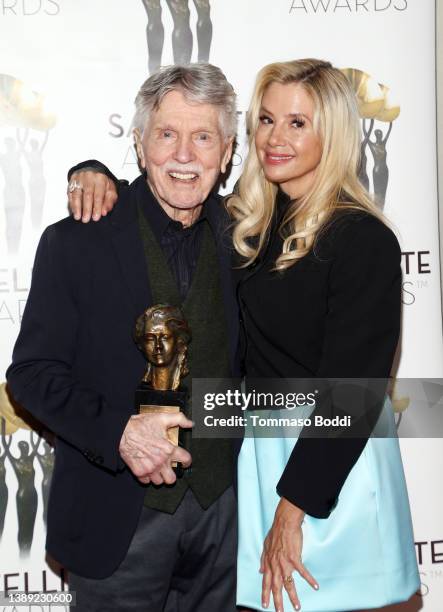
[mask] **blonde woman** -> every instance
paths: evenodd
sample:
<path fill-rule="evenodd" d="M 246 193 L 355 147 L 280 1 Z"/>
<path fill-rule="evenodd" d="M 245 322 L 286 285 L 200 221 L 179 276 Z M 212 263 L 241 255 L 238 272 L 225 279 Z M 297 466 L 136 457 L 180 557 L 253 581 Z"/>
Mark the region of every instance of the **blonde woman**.
<path fill-rule="evenodd" d="M 309 59 L 266 65 L 258 75 L 248 115 L 249 152 L 236 193 L 227 202 L 234 221 L 233 240 L 243 268 L 238 289 L 245 336 L 245 374 L 251 378 L 388 379 L 399 337 L 401 294 L 400 250 L 397 240 L 357 176 L 360 147 L 359 120 L 355 96 L 345 76 L 328 62 Z M 239 522 L 238 603 L 257 610 L 269 609 L 272 594 L 275 610 L 300 609 L 318 612 L 374 608 L 408 599 L 419 586 L 409 507 L 392 410 L 389 403 L 373 405 L 366 418 L 381 427 L 386 438 L 367 438 L 358 427 L 348 438 L 316 437 L 282 438 L 245 437 L 239 459 Z M 352 394 L 334 410 L 352 414 L 357 394 Z"/>
<path fill-rule="evenodd" d="M 327 62 L 309 59 L 268 65 L 259 73 L 248 115 L 250 149 L 237 192 L 226 202 L 233 219 L 233 242 L 240 260 L 238 290 L 243 328 L 244 363 L 247 378 L 311 378 L 318 387 L 322 379 L 388 379 L 399 335 L 401 282 L 400 249 L 394 234 L 357 177 L 360 146 L 360 129 L 355 97 L 345 76 Z M 378 607 L 408 599 L 419 586 L 407 493 L 390 403 L 377 402 L 362 416 L 367 428 L 351 429 L 348 438 L 282 436 L 278 438 L 245 437 L 239 457 L 239 509 L 238 604 L 256 610 L 301 608 L 308 612 L 333 612 Z M 113 177 L 101 163 L 87 162 L 75 167 L 75 178 L 96 193 L 93 218 L 99 218 L 104 192 L 108 209 Z M 376 421 L 386 437 L 367 439 Z M 83 203 L 83 221 L 90 220 L 93 201 Z M 81 215 L 81 189 L 73 209 L 78 219 Z M 107 177 L 78 170 L 87 167 L 107 173 Z M 351 413 L 356 406 L 344 404 L 337 407 Z"/>

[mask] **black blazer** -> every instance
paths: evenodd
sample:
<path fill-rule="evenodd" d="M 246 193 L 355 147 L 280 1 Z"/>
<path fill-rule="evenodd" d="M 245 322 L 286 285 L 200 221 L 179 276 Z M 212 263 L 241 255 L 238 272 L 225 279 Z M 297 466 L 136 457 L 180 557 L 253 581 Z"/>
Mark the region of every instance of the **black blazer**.
<path fill-rule="evenodd" d="M 126 554 L 141 511 L 145 489 L 132 475 L 120 458 L 118 448 L 125 425 L 133 412 L 134 392 L 143 374 L 145 363 L 132 338 L 135 319 L 152 301 L 148 285 L 146 263 L 136 215 L 136 193 L 139 177 L 130 187 L 122 191 L 116 208 L 109 216 L 96 223 L 83 224 L 68 218 L 47 228 L 43 234 L 36 255 L 31 288 L 12 362 L 6 375 L 14 398 L 57 435 L 56 454 L 48 511 L 47 549 L 55 559 L 77 574 L 94 578 L 108 577 L 118 566 Z M 230 253 L 224 242 L 227 218 L 219 197 L 212 194 L 205 205 L 209 222 L 216 236 L 222 287 L 230 335 L 231 366 L 234 372 L 238 332 L 238 312 L 232 289 Z"/>
<path fill-rule="evenodd" d="M 277 256 L 282 250 L 282 239 L 274 228 L 267 252 L 262 260 L 241 275 L 238 291 L 241 303 L 242 319 L 247 332 L 243 336 L 246 375 L 254 378 L 360 378 L 387 379 L 390 374 L 400 331 L 401 287 L 400 247 L 394 233 L 379 220 L 366 213 L 350 212 L 337 214 L 321 236 L 312 252 L 282 274 L 270 271 Z M 312 516 L 327 517 L 336 503 L 342 485 L 366 444 L 366 436 L 361 437 L 361 427 L 356 438 L 332 439 L 300 437 L 277 487 L 278 492 Z M 368 415 L 367 436 L 382 407 L 379 403 L 370 406 L 372 414 Z M 280 193 L 278 205 L 280 212 L 284 209 L 284 196 Z"/>

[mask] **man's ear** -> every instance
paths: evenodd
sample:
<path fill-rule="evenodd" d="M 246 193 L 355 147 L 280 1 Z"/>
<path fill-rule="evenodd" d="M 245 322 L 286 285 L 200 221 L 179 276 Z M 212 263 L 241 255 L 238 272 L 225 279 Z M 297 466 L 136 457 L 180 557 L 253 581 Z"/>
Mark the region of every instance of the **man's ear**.
<path fill-rule="evenodd" d="M 134 142 L 137 154 L 139 165 L 141 168 L 145 169 L 146 167 L 145 159 L 142 144 L 142 136 L 140 132 L 139 128 L 134 128 L 133 133 Z"/>
<path fill-rule="evenodd" d="M 224 174 L 231 159 L 233 151 L 234 137 L 232 137 L 228 140 L 225 151 L 222 157 L 220 170 L 221 168 L 221 173 Z"/>

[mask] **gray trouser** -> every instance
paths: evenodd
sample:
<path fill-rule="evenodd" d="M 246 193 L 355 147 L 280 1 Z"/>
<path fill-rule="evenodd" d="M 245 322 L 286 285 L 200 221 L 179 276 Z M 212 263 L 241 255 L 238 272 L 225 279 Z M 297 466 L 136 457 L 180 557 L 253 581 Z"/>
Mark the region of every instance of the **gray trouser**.
<path fill-rule="evenodd" d="M 71 612 L 230 612 L 236 610 L 235 597 L 237 527 L 235 495 L 231 486 L 207 511 L 201 508 L 192 492 L 188 490 L 175 514 L 171 515 L 144 507 L 134 536 L 126 556 L 120 566 L 110 577 L 100 580 L 85 578 L 69 573 L 69 589 L 76 592 L 77 604 Z"/>

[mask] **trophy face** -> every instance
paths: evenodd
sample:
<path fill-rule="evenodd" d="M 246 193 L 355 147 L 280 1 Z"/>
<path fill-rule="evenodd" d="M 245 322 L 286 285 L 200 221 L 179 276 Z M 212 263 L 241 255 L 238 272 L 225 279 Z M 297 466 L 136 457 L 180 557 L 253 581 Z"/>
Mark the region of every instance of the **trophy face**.
<path fill-rule="evenodd" d="M 191 337 L 190 329 L 180 309 L 174 306 L 160 304 L 149 308 L 136 320 L 135 339 L 139 348 L 143 353 L 147 361 L 147 369 L 142 381 L 154 389 L 161 390 L 175 390 L 179 388 L 181 379 L 188 373 L 186 362 L 187 346 Z"/>
<path fill-rule="evenodd" d="M 175 364 L 178 356 L 178 350 L 177 335 L 166 322 L 162 322 L 156 323 L 149 319 L 146 324 L 144 338 L 142 342 L 143 351 L 147 360 L 156 367 L 167 367 Z"/>

